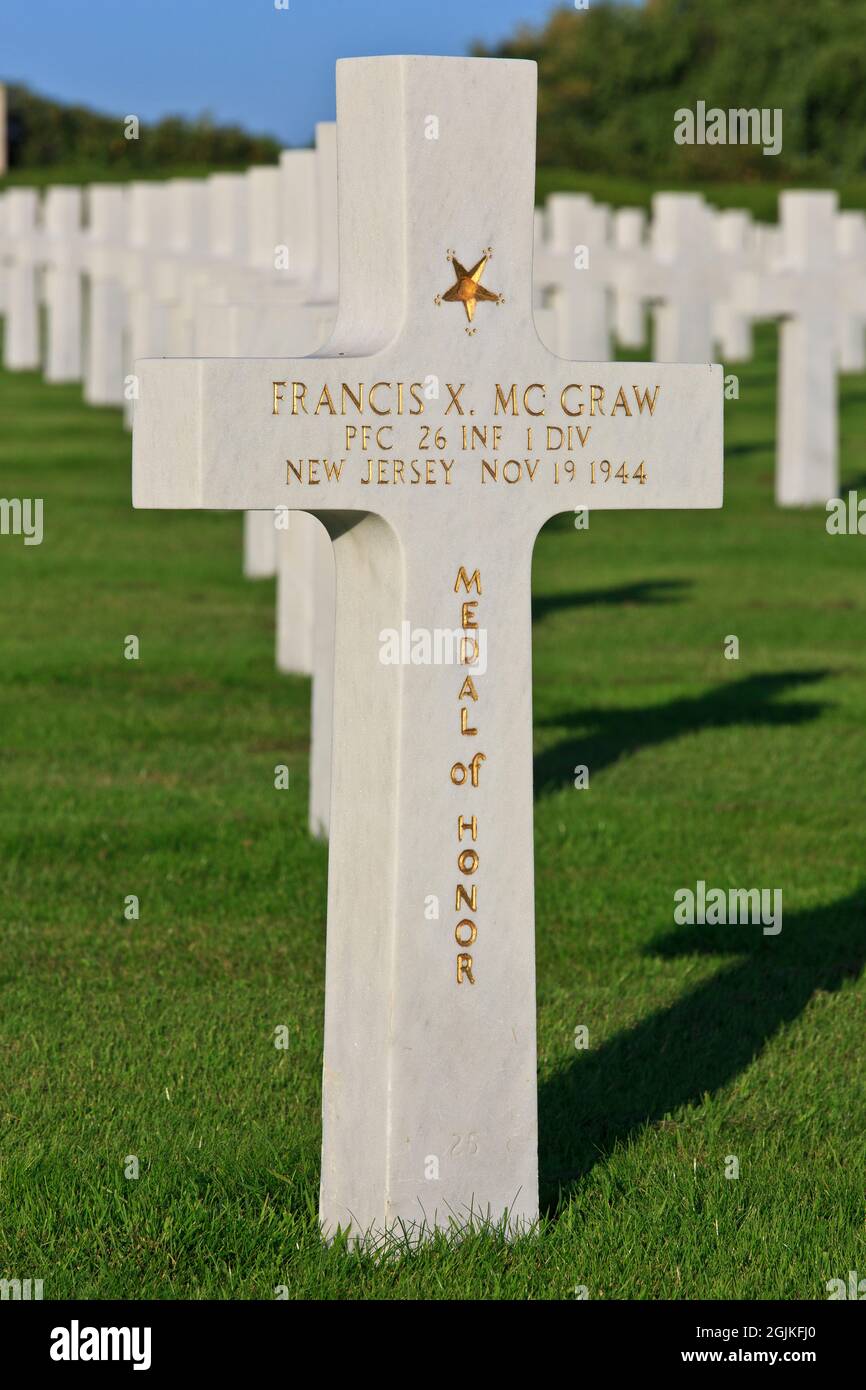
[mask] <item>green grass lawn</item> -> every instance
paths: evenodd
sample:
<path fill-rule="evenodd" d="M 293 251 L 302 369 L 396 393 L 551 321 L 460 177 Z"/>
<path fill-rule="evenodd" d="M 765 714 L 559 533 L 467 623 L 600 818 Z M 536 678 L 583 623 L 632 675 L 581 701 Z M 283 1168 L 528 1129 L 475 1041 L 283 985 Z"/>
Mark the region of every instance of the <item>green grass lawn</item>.
<path fill-rule="evenodd" d="M 826 1280 L 866 1269 L 864 1006 L 866 1002 L 866 736 L 866 538 L 827 537 L 822 511 L 782 512 L 773 507 L 775 338 L 768 328 L 727 412 L 726 500 L 723 512 L 593 514 L 588 533 L 561 517 L 543 531 L 535 553 L 536 842 L 540 1144 L 543 1220 L 539 1235 L 507 1245 L 485 1234 L 380 1261 L 319 1243 L 317 1220 L 327 850 L 306 835 L 309 685 L 274 673 L 273 585 L 242 580 L 238 515 L 132 513 L 128 440 L 116 411 L 84 408 L 78 388 L 48 387 L 32 375 L 0 375 L 0 495 L 45 498 L 45 544 L 0 536 L 0 1277 L 43 1278 L 45 1298 L 270 1298 L 280 1284 L 295 1298 L 569 1298 L 583 1284 L 592 1298 L 826 1298 Z M 784 930 L 773 938 L 752 927 L 674 927 L 674 891 L 701 878 L 713 885 L 783 889 Z M 866 378 L 843 379 L 842 446 L 845 484 L 864 481 Z M 290 766 L 291 790 L 274 790 L 274 765 Z M 573 789 L 575 764 L 590 765 L 590 790 Z M 140 637 L 140 660 L 123 659 L 126 635 Z M 740 637 L 740 660 L 723 658 L 726 635 Z M 139 921 L 123 917 L 128 894 L 140 898 Z M 590 1049 L 574 1049 L 576 1026 L 589 1027 Z M 289 1050 L 274 1048 L 277 1025 L 289 1027 Z M 138 1180 L 123 1175 L 127 1155 L 140 1162 Z M 739 1158 L 739 1179 L 724 1176 L 729 1155 Z"/>

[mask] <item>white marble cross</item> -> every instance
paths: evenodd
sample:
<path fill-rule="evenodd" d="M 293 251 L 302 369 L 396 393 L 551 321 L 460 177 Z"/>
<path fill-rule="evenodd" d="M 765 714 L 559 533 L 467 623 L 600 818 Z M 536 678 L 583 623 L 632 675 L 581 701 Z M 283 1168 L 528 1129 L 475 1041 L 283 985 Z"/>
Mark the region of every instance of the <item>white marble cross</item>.
<path fill-rule="evenodd" d="M 78 187 L 60 185 L 48 188 L 43 200 L 43 228 L 41 256 L 44 268 L 44 294 L 47 324 L 44 367 L 45 379 L 50 382 L 73 382 L 81 379 L 83 371 L 82 336 L 83 207 L 82 192 Z"/>
<path fill-rule="evenodd" d="M 167 303 L 156 291 L 154 269 L 157 256 L 168 254 L 171 223 L 169 186 L 163 181 L 134 180 L 127 187 L 127 252 L 125 262 L 124 286 L 127 299 L 127 313 L 125 335 L 125 377 L 132 373 L 135 360 L 139 355 L 165 352 L 169 336 L 168 327 L 169 311 Z M 131 428 L 134 410 L 134 398 L 130 395 L 124 399 L 124 416 L 127 427 Z"/>
<path fill-rule="evenodd" d="M 711 219 L 708 207 L 700 194 L 660 193 L 653 196 L 651 236 L 654 263 L 647 267 L 642 288 L 648 297 L 656 301 L 653 310 L 653 355 L 656 361 L 700 362 L 711 359 L 713 348 L 712 315 L 713 294 L 708 272 L 713 256 Z"/>
<path fill-rule="evenodd" d="M 838 214 L 836 222 L 836 251 L 839 257 L 843 286 L 839 304 L 839 316 L 837 322 L 837 344 L 839 369 L 843 372 L 862 372 L 866 367 L 866 308 L 862 288 L 866 274 L 866 215 L 858 211 L 843 211 Z M 850 295 L 852 285 L 859 285 L 860 294 Z"/>
<path fill-rule="evenodd" d="M 0 189 L 0 314 L 6 314 L 6 281 L 7 259 L 9 255 L 9 247 L 7 239 L 7 193 Z"/>
<path fill-rule="evenodd" d="M 533 270 L 536 288 L 545 290 L 545 306 L 551 309 L 555 323 L 556 350 L 561 356 L 585 360 L 606 360 L 611 356 L 609 298 L 606 280 L 609 273 L 610 251 L 610 216 L 608 207 L 593 202 L 587 195 L 562 193 L 549 195 L 544 212 L 544 239 L 535 245 Z"/>
<path fill-rule="evenodd" d="M 537 1218 L 530 568 L 537 531 L 550 516 L 577 508 L 718 508 L 722 499 L 722 373 L 716 365 L 569 363 L 540 344 L 532 319 L 532 251 L 536 69 L 532 62 L 387 56 L 337 65 L 340 198 L 340 307 L 335 333 L 325 349 L 306 359 L 140 361 L 134 441 L 134 500 L 136 507 L 266 509 L 282 504 L 316 513 L 334 539 L 337 595 L 333 763 L 327 935 L 321 1220 L 326 1237 L 350 1225 L 355 1238 L 403 1225 L 410 1234 L 488 1216 L 520 1231 Z"/>
<path fill-rule="evenodd" d="M 752 329 L 750 319 L 738 310 L 731 296 L 734 275 L 758 267 L 758 245 L 753 221 L 749 211 L 738 209 L 726 209 L 714 213 L 712 217 L 715 249 L 714 266 L 706 268 L 708 281 L 715 289 L 713 308 L 713 332 L 725 363 L 749 361 L 753 354 Z"/>
<path fill-rule="evenodd" d="M 785 191 L 780 197 L 781 248 L 778 260 L 758 271 L 744 272 L 734 277 L 733 296 L 738 309 L 754 318 L 781 317 L 777 398 L 776 499 L 781 506 L 818 505 L 838 495 L 838 417 L 836 340 L 839 284 L 835 250 L 837 195 L 833 192 Z"/>
<path fill-rule="evenodd" d="M 612 259 L 610 282 L 614 295 L 614 325 L 616 339 L 623 347 L 642 348 L 646 338 L 645 316 L 641 297 L 626 283 L 622 271 L 644 253 L 645 242 L 646 216 L 642 208 L 625 207 L 617 210 L 612 217 L 614 252 Z"/>
<path fill-rule="evenodd" d="M 84 255 L 86 277 L 84 398 L 91 405 L 118 405 L 123 403 L 123 359 L 126 322 L 126 298 L 123 285 L 125 263 L 126 217 L 126 192 L 124 187 L 110 184 L 91 185 L 88 191 L 89 216 Z"/>
<path fill-rule="evenodd" d="M 7 191 L 4 201 L 6 226 L 5 233 L 8 259 L 5 278 L 4 366 L 11 370 L 37 370 L 40 365 L 40 343 L 37 289 L 38 241 L 39 233 L 38 220 L 39 204 L 36 190 L 30 188 L 12 188 Z"/>

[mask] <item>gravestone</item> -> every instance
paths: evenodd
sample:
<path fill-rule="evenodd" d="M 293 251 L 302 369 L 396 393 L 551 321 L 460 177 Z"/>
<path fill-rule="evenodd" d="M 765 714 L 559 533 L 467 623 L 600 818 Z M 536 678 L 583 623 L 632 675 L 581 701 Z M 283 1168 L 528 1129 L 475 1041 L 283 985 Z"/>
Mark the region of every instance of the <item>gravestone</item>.
<path fill-rule="evenodd" d="M 843 372 L 862 372 L 866 367 L 866 335 L 863 330 L 866 316 L 863 287 L 866 276 L 866 215 L 858 211 L 843 211 L 838 214 L 836 224 L 836 251 L 839 258 L 843 286 L 840 298 L 837 325 L 837 344 L 839 369 Z M 851 295 L 845 291 L 859 285 L 859 294 Z"/>
<path fill-rule="evenodd" d="M 739 310 L 754 319 L 780 317 L 775 498 L 781 506 L 821 505 L 838 494 L 838 418 L 836 341 L 839 285 L 835 248 L 836 193 L 830 192 L 786 191 L 780 195 L 780 233 L 778 254 L 764 268 L 734 276 L 733 295 Z"/>
<path fill-rule="evenodd" d="M 0 313 L 5 315 L 6 307 L 6 278 L 7 260 L 10 255 L 10 249 L 7 237 L 7 193 L 0 189 Z"/>
<path fill-rule="evenodd" d="M 208 176 L 206 183 L 208 192 L 208 219 L 210 242 L 210 254 L 218 262 L 222 262 L 229 267 L 238 267 L 245 262 L 249 249 L 248 187 L 244 173 L 219 173 Z"/>
<path fill-rule="evenodd" d="M 314 512 L 332 536 L 336 561 L 336 625 L 326 983 L 321 1219 L 326 1237 L 348 1225 L 356 1239 L 400 1227 L 409 1234 L 490 1217 L 515 1234 L 538 1215 L 535 1027 L 530 568 L 537 531 L 550 516 L 579 507 L 618 509 L 719 507 L 722 481 L 722 375 L 714 365 L 572 363 L 551 355 L 537 339 L 532 318 L 532 250 L 536 71 L 533 63 L 503 60 L 391 57 L 342 61 L 337 66 L 340 193 L 340 301 L 337 327 L 327 347 L 308 359 L 149 361 L 137 363 L 141 389 L 134 434 L 134 500 L 136 507 L 262 509 L 282 505 Z M 412 658 L 395 662 L 393 636 L 412 633 Z"/>
<path fill-rule="evenodd" d="M 82 264 L 83 242 L 81 189 L 73 186 L 55 186 L 47 189 L 43 203 L 43 231 L 41 257 L 44 269 L 44 300 L 46 308 L 46 338 L 44 358 L 44 375 L 48 382 L 59 383 L 80 381 L 83 373 L 82 354 Z"/>
<path fill-rule="evenodd" d="M 171 355 L 194 353 L 194 297 L 190 292 L 190 285 L 207 259 L 209 231 L 208 219 L 209 207 L 207 186 L 205 180 L 190 178 L 175 178 L 168 181 L 169 233 L 167 253 L 156 262 L 158 295 L 169 305 L 167 352 Z"/>
<path fill-rule="evenodd" d="M 40 365 L 40 346 L 37 277 L 39 226 L 38 221 L 38 195 L 33 188 L 13 188 L 7 190 L 4 201 L 6 228 L 7 260 L 5 281 L 4 366 L 10 370 L 37 370 Z"/>
<path fill-rule="evenodd" d="M 127 222 L 128 239 L 124 283 L 127 300 L 127 317 L 125 331 L 125 376 L 132 374 L 137 356 L 165 353 L 169 334 L 169 313 L 167 304 L 155 293 L 154 268 L 156 256 L 167 251 L 170 231 L 170 196 L 167 184 L 161 181 L 134 180 L 128 185 Z M 124 417 L 127 427 L 131 428 L 135 402 L 133 394 L 124 398 Z"/>
<path fill-rule="evenodd" d="M 555 318 L 556 350 L 561 356 L 586 360 L 607 360 L 610 356 L 610 319 L 606 278 L 608 274 L 610 221 L 608 208 L 581 194 L 554 194 L 549 196 L 545 208 L 545 238 L 534 254 L 534 282 L 546 290 L 546 304 Z"/>
<path fill-rule="evenodd" d="M 614 253 L 611 266 L 610 281 L 614 296 L 614 327 L 616 339 L 622 346 L 640 348 L 644 345 L 646 334 L 643 302 L 625 279 L 622 272 L 644 253 L 645 245 L 646 216 L 642 208 L 623 207 L 615 211 L 612 218 Z"/>
<path fill-rule="evenodd" d="M 8 142 L 7 119 L 7 93 L 5 84 L 0 83 L 0 175 L 5 174 L 8 167 Z"/>
<path fill-rule="evenodd" d="M 662 193 L 653 196 L 651 235 L 653 263 L 647 267 L 643 290 L 653 301 L 653 355 L 655 360 L 665 362 L 708 362 L 713 352 L 711 273 L 713 252 L 710 212 L 700 194 Z"/>
<path fill-rule="evenodd" d="M 757 250 L 753 220 L 747 211 L 739 209 L 727 209 L 713 213 L 715 255 L 713 268 L 708 271 L 708 279 L 715 291 L 713 310 L 713 334 L 725 363 L 749 361 L 754 353 L 750 320 L 737 307 L 732 298 L 733 281 L 736 274 L 757 267 Z"/>
<path fill-rule="evenodd" d="M 123 401 L 123 372 L 124 334 L 126 326 L 126 299 L 123 285 L 125 261 L 126 219 L 126 193 L 122 186 L 92 184 L 88 191 L 88 227 L 85 241 L 84 262 L 86 277 L 84 398 L 91 406 L 120 405 Z"/>

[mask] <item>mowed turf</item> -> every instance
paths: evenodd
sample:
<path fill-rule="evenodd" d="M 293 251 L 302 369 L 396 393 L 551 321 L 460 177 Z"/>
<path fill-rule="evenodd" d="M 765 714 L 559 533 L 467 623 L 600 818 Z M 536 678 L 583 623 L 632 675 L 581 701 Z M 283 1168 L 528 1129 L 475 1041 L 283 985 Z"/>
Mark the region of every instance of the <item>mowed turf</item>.
<path fill-rule="evenodd" d="M 822 511 L 782 512 L 773 506 L 775 335 L 767 328 L 727 410 L 726 492 L 723 512 L 593 514 L 588 532 L 562 516 L 542 532 L 535 553 L 536 863 L 540 1142 L 543 1218 L 539 1235 L 510 1244 L 484 1233 L 379 1260 L 320 1244 L 317 1223 L 327 850 L 306 835 L 309 684 L 274 673 L 274 585 L 242 580 L 239 516 L 132 512 L 128 440 L 116 411 L 85 408 L 78 387 L 48 387 L 33 375 L 0 375 L 0 496 L 45 498 L 44 545 L 0 536 L 0 1032 L 0 1277 L 43 1278 L 45 1298 L 271 1298 L 281 1285 L 296 1298 L 571 1298 L 582 1285 L 592 1298 L 826 1298 L 826 1280 L 866 1269 L 864 1010 L 866 1003 L 866 653 L 866 537 L 828 537 Z M 701 879 L 714 886 L 783 889 L 783 932 L 770 938 L 753 926 L 674 927 L 674 892 Z M 865 483 L 866 379 L 842 382 L 842 450 L 845 484 Z M 590 790 L 573 788 L 575 765 L 589 765 Z M 274 789 L 274 767 L 290 766 L 290 790 Z M 128 634 L 140 638 L 140 660 L 123 659 Z M 727 635 L 739 637 L 739 661 L 724 659 Z M 129 894 L 140 898 L 140 920 L 124 919 Z M 589 1049 L 574 1048 L 579 1025 L 589 1028 Z"/>

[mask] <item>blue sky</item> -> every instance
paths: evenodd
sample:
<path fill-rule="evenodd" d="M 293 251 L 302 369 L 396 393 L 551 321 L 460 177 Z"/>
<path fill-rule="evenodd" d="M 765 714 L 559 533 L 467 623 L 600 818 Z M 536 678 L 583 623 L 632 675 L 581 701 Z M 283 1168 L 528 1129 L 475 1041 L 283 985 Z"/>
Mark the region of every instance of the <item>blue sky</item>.
<path fill-rule="evenodd" d="M 113 114 L 135 114 L 145 121 L 170 113 L 196 115 L 207 109 L 220 121 L 238 122 L 248 128 L 272 133 L 289 143 L 306 143 L 316 120 L 334 118 L 334 64 L 338 57 L 407 52 L 461 55 L 476 37 L 491 43 L 512 33 L 520 22 L 538 24 L 557 6 L 556 0 L 289 0 L 289 10 L 275 10 L 274 0 L 0 0 L 0 79 L 22 81 L 48 96 L 82 103 Z"/>

